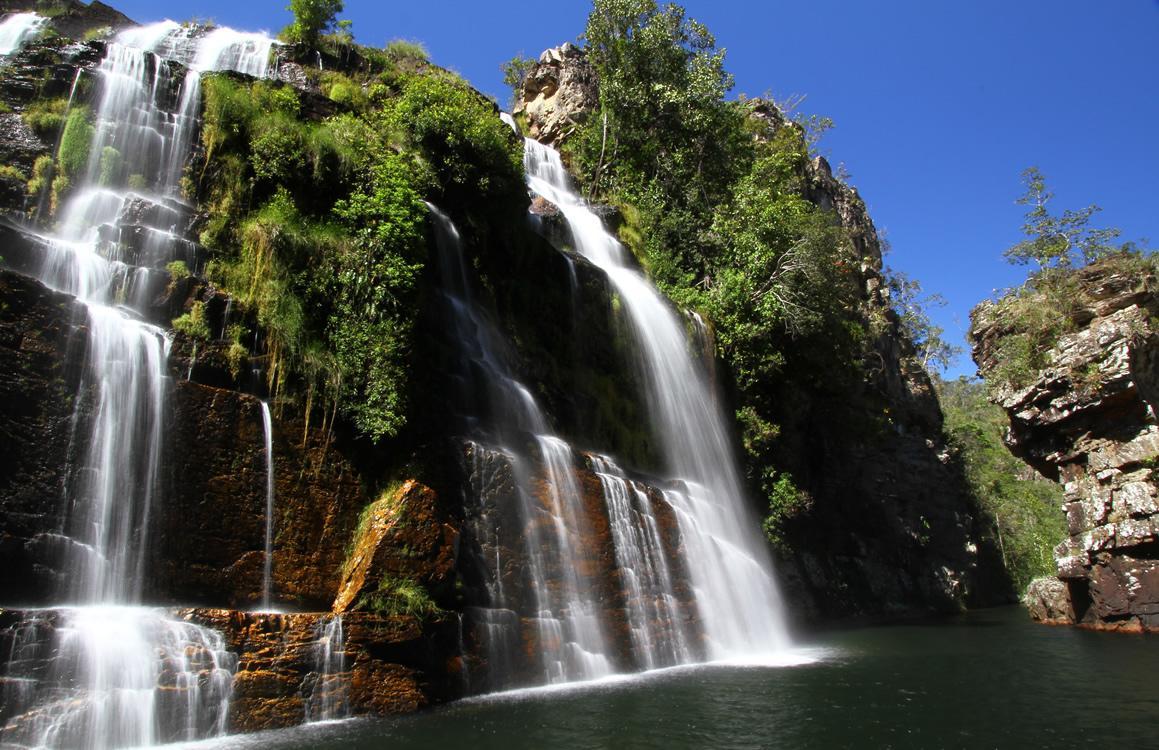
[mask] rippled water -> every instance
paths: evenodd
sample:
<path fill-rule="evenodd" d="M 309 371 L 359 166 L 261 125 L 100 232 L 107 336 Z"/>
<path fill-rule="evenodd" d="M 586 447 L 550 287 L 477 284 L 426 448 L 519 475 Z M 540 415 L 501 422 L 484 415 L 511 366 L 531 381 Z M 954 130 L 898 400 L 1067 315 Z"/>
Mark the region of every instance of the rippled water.
<path fill-rule="evenodd" d="M 580 688 L 533 690 L 475 699 L 400 720 L 357 720 L 202 743 L 200 747 L 325 748 L 466 748 L 470 750 L 529 748 L 969 748 L 1156 747 L 1159 742 L 1159 643 L 1154 637 L 1092 633 L 1033 625 L 1014 608 L 977 613 L 942 624 L 882 627 L 832 633 L 819 638 L 801 654 L 816 661 L 783 667 L 702 666 L 681 668 Z"/>

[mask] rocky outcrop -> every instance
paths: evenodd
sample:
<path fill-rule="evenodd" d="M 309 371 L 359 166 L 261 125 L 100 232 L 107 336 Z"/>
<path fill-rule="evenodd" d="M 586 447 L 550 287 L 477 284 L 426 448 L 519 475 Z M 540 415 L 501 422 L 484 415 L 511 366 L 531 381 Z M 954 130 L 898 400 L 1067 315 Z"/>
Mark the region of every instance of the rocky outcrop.
<path fill-rule="evenodd" d="M 459 532 L 449 513 L 440 504 L 434 490 L 412 479 L 405 482 L 393 492 L 388 492 L 364 510 L 345 567 L 333 608 L 335 613 L 342 614 L 364 605 L 366 598 L 378 590 L 383 578 L 413 582 L 436 594 L 446 589 L 455 579 L 455 566 Z"/>
<path fill-rule="evenodd" d="M 229 651 L 238 657 L 230 703 L 229 732 L 249 732 L 294 726 L 310 718 L 319 718 L 319 706 L 325 693 L 344 715 L 389 714 L 409 713 L 423 707 L 461 695 L 463 684 L 459 660 L 446 658 L 457 645 L 454 618 L 424 620 L 408 615 L 388 617 L 365 613 L 343 615 L 340 641 L 332 636 L 329 672 L 319 649 L 327 625 L 333 622 L 332 614 L 274 614 L 205 609 L 179 610 L 175 615 L 223 634 Z"/>
<path fill-rule="evenodd" d="M 545 50 L 525 77 L 513 114 L 526 116 L 527 135 L 547 144 L 557 145 L 575 130 L 598 104 L 598 90 L 595 70 L 588 60 L 584 51 L 569 42 L 558 47 Z"/>
<path fill-rule="evenodd" d="M 1116 256 L 1072 273 L 1076 288 L 1068 296 L 1067 328 L 1075 329 L 1056 338 L 1045 366 L 1032 374 L 1023 388 L 1003 383 L 994 391 L 994 400 L 1005 409 L 1011 421 L 1006 444 L 1039 473 L 1063 483 L 1069 537 L 1054 550 L 1059 579 L 1065 584 L 1066 601 L 1046 608 L 1031 606 L 1032 617 L 1051 622 L 1066 621 L 1093 628 L 1159 630 L 1159 480 L 1154 471 L 1159 462 L 1159 428 L 1155 411 L 1159 396 L 1159 298 L 1155 274 L 1127 256 Z M 983 303 L 972 313 L 971 337 L 974 359 L 985 376 L 1001 364 L 1001 342 L 1016 331 L 998 303 Z M 1059 587 L 1051 582 L 1052 597 L 1059 601 Z M 1038 600 L 1042 584 L 1027 596 Z M 1063 319 L 1063 311 L 1046 311 Z"/>

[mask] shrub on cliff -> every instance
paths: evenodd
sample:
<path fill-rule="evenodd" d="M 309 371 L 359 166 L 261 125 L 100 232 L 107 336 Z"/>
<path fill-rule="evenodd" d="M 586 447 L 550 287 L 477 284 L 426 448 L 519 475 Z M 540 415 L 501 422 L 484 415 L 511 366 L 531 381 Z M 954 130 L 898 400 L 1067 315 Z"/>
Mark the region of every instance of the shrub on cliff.
<path fill-rule="evenodd" d="M 370 67 L 353 74 L 328 76 L 325 81 L 339 113 L 312 119 L 297 90 L 271 81 L 249 81 L 227 73 L 204 77 L 203 161 L 194 187 L 208 211 L 201 241 L 215 252 L 208 273 L 262 328 L 268 384 L 273 394 L 285 398 L 303 396 L 307 410 L 315 405 L 343 413 L 361 433 L 375 442 L 398 436 L 407 421 L 408 368 L 418 304 L 417 281 L 423 270 L 427 212 L 423 197 L 489 207 L 517 195 L 525 199 L 518 146 L 486 100 L 444 71 L 411 72 L 391 67 L 389 58 L 369 54 Z M 316 405 L 316 394 L 329 400 Z"/>

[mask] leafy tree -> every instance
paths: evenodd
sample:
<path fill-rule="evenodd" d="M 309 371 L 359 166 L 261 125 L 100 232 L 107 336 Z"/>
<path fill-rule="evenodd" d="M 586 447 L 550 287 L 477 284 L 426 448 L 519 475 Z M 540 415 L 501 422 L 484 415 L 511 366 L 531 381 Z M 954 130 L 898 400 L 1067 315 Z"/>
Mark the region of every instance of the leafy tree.
<path fill-rule="evenodd" d="M 1102 209 L 1094 203 L 1076 211 L 1067 209 L 1060 215 L 1052 215 L 1047 206 L 1055 195 L 1046 188 L 1045 178 L 1036 166 L 1023 170 L 1022 179 L 1027 191 L 1016 202 L 1029 207 L 1021 230 L 1027 238 L 1007 249 L 1003 254 L 1011 263 L 1024 264 L 1034 260 L 1041 268 L 1052 267 L 1069 267 L 1086 264 L 1117 250 L 1130 249 L 1130 243 L 1118 246 L 1112 243 L 1121 235 L 1121 230 L 1115 228 L 1097 229 L 1090 226 L 1091 218 Z"/>
<path fill-rule="evenodd" d="M 918 359 L 926 371 L 943 371 L 949 367 L 954 357 L 961 353 L 961 348 L 951 344 L 944 339 L 944 329 L 932 322 L 928 310 L 932 307 L 944 307 L 947 303 L 940 294 L 924 295 L 920 282 L 909 277 L 903 272 L 887 268 L 885 274 L 891 305 L 899 317 L 902 327 L 915 347 Z"/>
<path fill-rule="evenodd" d="M 738 138 L 742 133 L 742 112 L 723 100 L 734 80 L 724 68 L 725 51 L 716 49 L 715 40 L 704 25 L 686 17 L 684 9 L 672 3 L 661 8 L 652 0 L 595 0 L 585 32 L 588 54 L 600 78 L 600 116 L 594 118 L 581 147 L 581 161 L 596 191 L 642 190 L 641 178 L 647 179 L 657 191 L 667 211 L 687 212 L 692 217 L 710 212 L 712 206 L 724 199 L 735 172 Z"/>
<path fill-rule="evenodd" d="M 284 38 L 288 41 L 302 44 L 311 48 L 316 48 L 321 35 L 335 26 L 337 13 L 342 12 L 344 5 L 343 0 L 291 0 L 286 9 L 293 13 L 295 19 L 283 32 Z"/>
<path fill-rule="evenodd" d="M 534 59 L 526 57 L 521 53 L 501 64 L 500 68 L 503 74 L 503 83 L 512 89 L 512 107 L 516 103 L 521 95 L 522 88 L 527 76 L 536 63 Z"/>

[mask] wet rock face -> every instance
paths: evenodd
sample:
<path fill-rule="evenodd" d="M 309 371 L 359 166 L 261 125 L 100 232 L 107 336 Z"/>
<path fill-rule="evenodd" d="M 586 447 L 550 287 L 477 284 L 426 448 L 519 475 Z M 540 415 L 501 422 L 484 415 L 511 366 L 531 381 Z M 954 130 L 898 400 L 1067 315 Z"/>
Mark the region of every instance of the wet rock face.
<path fill-rule="evenodd" d="M 169 494 L 158 523 L 153 594 L 159 601 L 217 606 L 253 606 L 261 601 L 266 519 L 266 464 L 260 403 L 255 397 L 181 380 L 174 384 L 172 402 Z M 275 411 L 273 418 L 275 485 L 272 579 L 272 601 L 278 605 L 327 611 L 337 590 L 349 542 L 360 510 L 368 503 L 357 474 L 321 429 L 305 429 L 299 418 L 287 416 L 282 420 Z"/>
<path fill-rule="evenodd" d="M 527 119 L 528 135 L 543 143 L 557 146 L 581 124 L 598 103 L 598 96 L 595 71 L 583 51 L 570 43 L 544 51 L 525 79 L 514 114 L 524 114 Z"/>
<path fill-rule="evenodd" d="M 627 569 L 617 557 L 604 488 L 588 455 L 573 455 L 580 503 L 568 531 L 572 555 L 567 573 L 560 569 L 560 559 L 554 551 L 554 514 L 559 512 L 541 467 L 527 466 L 527 459 L 470 441 L 462 446 L 465 466 L 464 508 L 467 515 L 459 547 L 460 571 L 463 577 L 464 630 L 468 672 L 472 691 L 501 689 L 543 681 L 542 653 L 560 645 L 540 642 L 548 635 L 537 625 L 541 606 L 532 578 L 533 564 L 539 564 L 550 597 L 570 574 L 593 607 L 592 617 L 600 622 L 611 663 L 617 671 L 641 670 L 644 656 L 635 652 L 625 596 L 628 577 L 640 574 Z M 679 623 L 661 620 L 662 613 L 650 610 L 645 626 L 654 639 L 672 638 L 675 628 L 694 636 L 700 632 L 694 595 L 679 551 L 683 542 L 675 511 L 658 488 L 638 478 L 629 481 L 646 496 L 661 548 L 658 552 L 669 561 Z M 702 657 L 703 645 L 694 639 L 688 646 Z M 519 509 L 527 501 L 530 515 L 525 519 Z M 531 540 L 538 540 L 539 547 L 530 547 Z M 520 491 L 530 492 L 525 500 Z"/>
<path fill-rule="evenodd" d="M 231 734 L 297 726 L 310 719 L 379 714 L 408 713 L 461 695 L 463 682 L 459 662 L 442 657 L 454 649 L 456 629 L 453 618 L 424 620 L 411 616 L 388 617 L 359 613 L 342 617 L 341 640 L 326 628 L 334 623 L 333 616 L 325 613 L 279 614 L 217 609 L 184 609 L 167 612 L 167 617 L 217 631 L 230 655 L 220 664 L 233 670 L 225 731 Z M 19 736 L 20 728 L 12 720 L 36 721 L 36 714 L 21 715 L 20 677 L 59 681 L 61 689 L 73 688 L 69 674 L 53 674 L 52 662 L 60 636 L 61 620 L 68 617 L 59 610 L 0 610 L 0 654 L 18 654 L 20 658 L 0 663 L 0 728 Z M 189 700 L 164 672 L 156 696 L 160 702 Z M 183 657 L 197 659 L 196 647 L 190 644 Z M 336 715 L 324 716 L 325 709 Z"/>
<path fill-rule="evenodd" d="M 453 652 L 456 628 L 451 619 L 425 621 L 413 616 L 387 617 L 365 613 L 347 614 L 342 619 L 343 640 L 330 660 L 331 673 L 326 673 L 320 652 L 325 626 L 332 621 L 329 613 L 275 614 L 206 609 L 179 610 L 178 616 L 222 633 L 230 651 L 238 656 L 230 705 L 229 732 L 248 732 L 296 726 L 311 716 L 318 719 L 318 704 L 324 693 L 347 715 L 410 713 L 429 704 L 459 696 L 462 684 L 458 664 L 449 662 L 441 655 Z"/>
<path fill-rule="evenodd" d="M 85 310 L 72 297 L 50 291 L 38 283 L 8 271 L 0 270 L 0 395 L 0 521 L 0 586 L 4 603 L 36 604 L 46 602 L 62 581 L 64 572 L 58 568 L 64 540 L 59 534 L 73 431 L 73 405 L 81 374 L 79 365 L 71 368 L 67 363 L 83 361 Z"/>
<path fill-rule="evenodd" d="M 1068 614 L 1065 618 L 1031 608 L 1032 616 L 1045 621 L 1068 621 L 1094 628 L 1159 630 L 1159 475 L 1159 428 L 1155 412 L 1159 390 L 1159 331 L 1154 324 L 1159 311 L 1154 279 L 1140 278 L 1103 261 L 1076 272 L 1081 308 L 1074 316 L 1083 326 L 1060 337 L 1049 355 L 1049 364 L 1025 388 L 1003 388 L 995 396 L 1010 418 L 1009 448 L 1037 470 L 1063 484 L 1069 537 L 1054 550 L 1059 578 L 1066 586 Z M 998 345 L 1009 330 L 992 305 L 984 304 L 974 312 L 971 334 L 975 358 L 983 374 L 997 365 Z"/>

